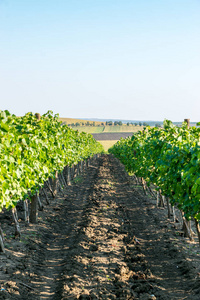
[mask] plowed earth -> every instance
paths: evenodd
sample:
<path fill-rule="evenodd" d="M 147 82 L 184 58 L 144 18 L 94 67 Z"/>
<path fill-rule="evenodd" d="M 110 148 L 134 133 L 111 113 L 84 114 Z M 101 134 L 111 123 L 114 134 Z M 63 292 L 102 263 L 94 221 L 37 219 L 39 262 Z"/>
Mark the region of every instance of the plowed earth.
<path fill-rule="evenodd" d="M 186 299 L 195 300 L 200 299 L 200 285 L 197 252 L 193 265 L 191 256 L 187 255 L 181 248 L 182 238 L 177 238 L 175 229 L 163 216 L 163 211 L 157 210 L 150 196 L 144 196 L 142 189 L 134 184 L 132 178 L 127 175 L 122 165 L 112 156 L 104 155 L 90 165 L 74 183 L 63 190 L 64 196 L 60 193 L 57 199 L 51 198 L 51 205 L 45 205 L 44 210 L 40 212 L 38 224 L 26 226 L 21 222 L 22 239 L 13 239 L 9 232 L 13 232 L 10 216 L 8 213 L 1 217 L 2 226 L 6 236 L 6 253 L 0 255 L 1 266 L 0 271 L 0 280 L 1 286 L 0 299 L 24 299 L 28 300 L 49 299 L 53 300 L 66 299 L 156 299 L 168 300 L 175 299 Z M 23 210 L 19 214 L 23 219 Z"/>

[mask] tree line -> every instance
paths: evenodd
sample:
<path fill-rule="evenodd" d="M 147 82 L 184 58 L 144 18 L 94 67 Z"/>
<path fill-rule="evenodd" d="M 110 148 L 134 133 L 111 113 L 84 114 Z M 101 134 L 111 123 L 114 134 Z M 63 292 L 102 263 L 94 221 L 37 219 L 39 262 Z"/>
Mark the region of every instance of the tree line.
<path fill-rule="evenodd" d="M 146 122 L 128 122 L 124 124 L 123 125 L 122 121 L 109 121 L 103 122 L 96 124 L 95 121 L 91 122 L 87 121 L 88 122 L 74 122 L 66 125 L 74 127 L 85 126 L 118 126 L 116 125 L 120 126 L 124 125 L 131 126 L 129 125 L 136 126 L 146 126 L 144 127 L 151 126 Z M 161 127 L 161 125 L 159 124 L 155 124 L 155 127 Z M 66 122 L 63 123 L 66 124 Z"/>

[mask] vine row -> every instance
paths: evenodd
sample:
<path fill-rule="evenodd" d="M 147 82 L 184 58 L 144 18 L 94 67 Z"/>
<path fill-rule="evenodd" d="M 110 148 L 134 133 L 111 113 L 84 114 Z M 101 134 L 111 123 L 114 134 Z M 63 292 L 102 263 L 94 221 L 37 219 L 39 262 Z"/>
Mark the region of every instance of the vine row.
<path fill-rule="evenodd" d="M 181 211 L 185 220 L 189 220 L 194 219 L 197 229 L 199 240 L 200 240 L 199 226 L 200 216 L 200 128 L 196 127 L 188 127 L 185 121 L 180 128 L 176 126 L 170 121 L 165 119 L 164 124 L 164 128 L 153 128 L 147 127 L 142 131 L 136 132 L 133 136 L 126 139 L 122 139 L 116 143 L 113 147 L 109 149 L 109 153 L 113 154 L 124 164 L 127 171 L 132 174 L 145 180 L 148 187 L 152 182 L 160 193 L 168 199 L 172 206 L 176 205 Z"/>
<path fill-rule="evenodd" d="M 16 206 L 19 201 L 24 200 L 24 209 L 27 214 L 25 218 L 29 218 L 27 210 L 27 199 L 31 200 L 30 204 L 31 208 L 30 214 L 30 221 L 33 223 L 37 222 L 37 207 L 42 210 L 42 204 L 40 200 L 39 193 L 43 193 L 48 204 L 48 198 L 45 188 L 49 190 L 55 198 L 58 189 L 62 190 L 62 186 L 70 183 L 70 171 L 77 165 L 77 170 L 81 169 L 84 163 L 94 156 L 104 151 L 102 145 L 95 140 L 91 134 L 80 133 L 71 129 L 66 125 L 59 121 L 59 116 L 50 111 L 43 115 L 29 113 L 22 117 L 13 116 L 7 111 L 0 111 L 0 213 L 3 209 L 12 210 L 13 217 L 16 227 L 16 235 L 20 232 L 17 220 Z M 3 251 L 3 234 L 0 227 L 0 247 Z"/>

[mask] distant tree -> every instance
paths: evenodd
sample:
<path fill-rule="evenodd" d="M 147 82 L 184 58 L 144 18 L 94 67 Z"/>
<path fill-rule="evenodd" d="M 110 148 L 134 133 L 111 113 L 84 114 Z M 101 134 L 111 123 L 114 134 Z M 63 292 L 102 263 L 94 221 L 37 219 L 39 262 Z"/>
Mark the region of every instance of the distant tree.
<path fill-rule="evenodd" d="M 142 126 L 142 124 L 143 123 L 139 122 L 139 126 Z"/>
<path fill-rule="evenodd" d="M 112 121 L 108 121 L 107 120 L 106 125 L 112 126 L 113 124 L 113 122 Z"/>
<path fill-rule="evenodd" d="M 118 125 L 121 126 L 122 125 L 122 121 L 116 121 L 115 120 L 114 125 Z"/>
<path fill-rule="evenodd" d="M 159 128 L 160 126 L 161 128 L 161 124 L 157 123 L 156 122 L 155 127 Z"/>
<path fill-rule="evenodd" d="M 71 126 L 75 126 L 74 122 L 73 124 L 72 122 Z"/>
<path fill-rule="evenodd" d="M 93 121 L 92 125 L 95 126 L 95 122 Z"/>
<path fill-rule="evenodd" d="M 90 122 L 88 120 L 86 123 L 86 126 L 89 126 L 90 124 Z"/>
<path fill-rule="evenodd" d="M 77 126 L 80 126 L 80 123 L 78 122 L 77 121 L 75 125 Z"/>
<path fill-rule="evenodd" d="M 149 126 L 148 123 L 144 122 L 143 121 L 143 126 Z"/>
<path fill-rule="evenodd" d="M 127 126 L 131 125 L 129 124 L 131 123 L 127 122 Z"/>
<path fill-rule="evenodd" d="M 135 126 L 139 125 L 137 124 L 139 123 L 134 123 Z"/>
<path fill-rule="evenodd" d="M 104 123 L 102 121 L 101 126 L 104 126 Z"/>

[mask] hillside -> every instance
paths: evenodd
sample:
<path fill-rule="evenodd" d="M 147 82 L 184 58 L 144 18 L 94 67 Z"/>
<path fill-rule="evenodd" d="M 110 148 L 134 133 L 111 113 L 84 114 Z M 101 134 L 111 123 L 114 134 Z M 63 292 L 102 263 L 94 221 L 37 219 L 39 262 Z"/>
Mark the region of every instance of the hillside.
<path fill-rule="evenodd" d="M 59 117 L 60 121 L 64 122 L 62 123 L 70 124 L 70 125 L 74 123 L 74 124 L 78 123 L 86 125 L 87 122 L 88 126 L 90 124 L 94 126 L 98 126 L 102 125 L 101 126 L 105 125 L 106 122 L 101 121 L 97 121 L 87 120 L 82 119 L 68 118 L 60 117 L 60 119 Z"/>

